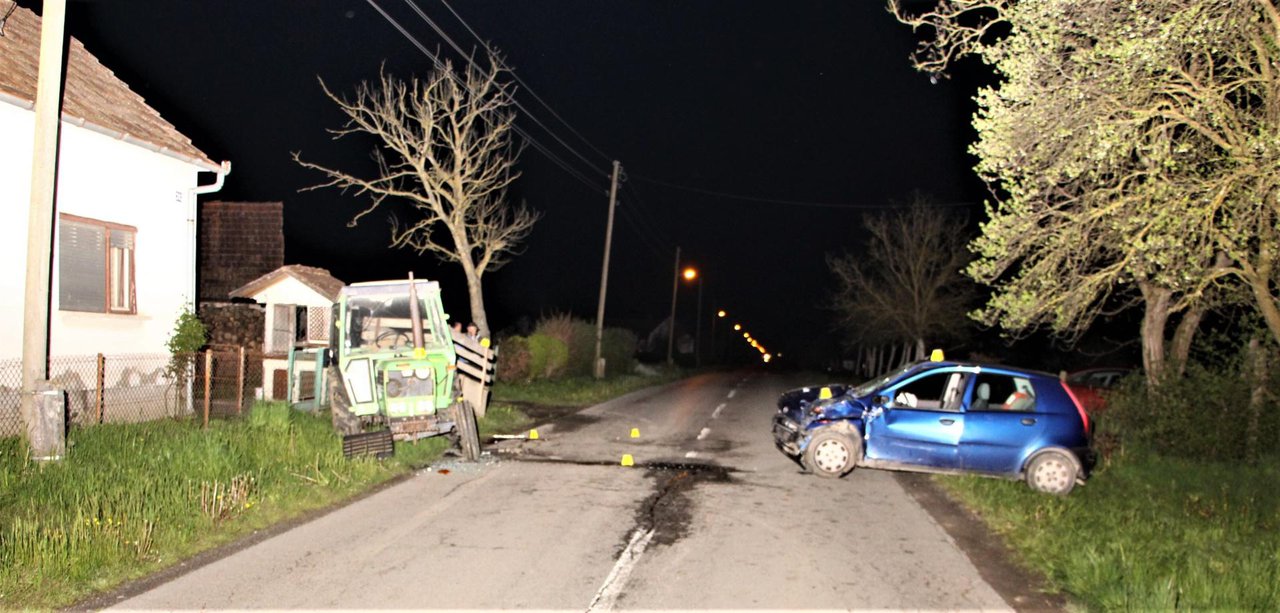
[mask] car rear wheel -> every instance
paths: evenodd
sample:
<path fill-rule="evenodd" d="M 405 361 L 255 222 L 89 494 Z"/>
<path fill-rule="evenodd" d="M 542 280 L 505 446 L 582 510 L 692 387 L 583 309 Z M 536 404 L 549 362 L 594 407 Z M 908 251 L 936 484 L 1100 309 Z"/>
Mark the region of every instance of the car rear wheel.
<path fill-rule="evenodd" d="M 803 464 L 808 470 L 821 477 L 834 478 L 842 477 L 853 469 L 861 453 L 861 445 L 859 440 L 845 433 L 831 430 L 824 430 L 813 436 L 803 455 Z"/>
<path fill-rule="evenodd" d="M 1065 496 L 1072 490 L 1075 484 L 1078 471 L 1076 463 L 1064 453 L 1059 451 L 1049 451 L 1036 456 L 1027 467 L 1025 478 L 1028 485 L 1034 490 L 1054 495 Z"/>

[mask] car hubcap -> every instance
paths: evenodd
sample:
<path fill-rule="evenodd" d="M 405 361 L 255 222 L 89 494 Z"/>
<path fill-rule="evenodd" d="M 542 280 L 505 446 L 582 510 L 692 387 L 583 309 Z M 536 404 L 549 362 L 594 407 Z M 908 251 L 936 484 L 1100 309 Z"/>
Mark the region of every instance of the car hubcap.
<path fill-rule="evenodd" d="M 1040 463 L 1034 476 L 1034 480 L 1037 486 L 1044 491 L 1057 492 L 1065 490 L 1069 485 L 1073 477 L 1069 466 L 1059 458 L 1054 457 Z"/>
<path fill-rule="evenodd" d="M 825 472 L 837 472 L 843 469 L 849 459 L 849 452 L 845 445 L 835 440 L 821 441 L 814 452 L 814 461 L 818 468 Z"/>

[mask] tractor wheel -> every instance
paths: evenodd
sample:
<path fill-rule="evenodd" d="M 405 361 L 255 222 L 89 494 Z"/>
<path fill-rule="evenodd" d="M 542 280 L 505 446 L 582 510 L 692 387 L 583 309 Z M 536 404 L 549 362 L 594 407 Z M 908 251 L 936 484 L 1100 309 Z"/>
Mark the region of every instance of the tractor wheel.
<path fill-rule="evenodd" d="M 457 435 L 460 448 L 465 459 L 469 461 L 477 461 L 481 453 L 481 449 L 478 434 L 478 427 L 473 408 L 470 403 L 465 400 L 458 400 L 453 406 L 453 416 L 455 423 L 455 431 Z"/>
<path fill-rule="evenodd" d="M 360 418 L 351 412 L 347 395 L 336 368 L 328 372 L 328 387 L 332 420 L 335 431 L 343 437 L 360 433 L 362 429 Z"/>

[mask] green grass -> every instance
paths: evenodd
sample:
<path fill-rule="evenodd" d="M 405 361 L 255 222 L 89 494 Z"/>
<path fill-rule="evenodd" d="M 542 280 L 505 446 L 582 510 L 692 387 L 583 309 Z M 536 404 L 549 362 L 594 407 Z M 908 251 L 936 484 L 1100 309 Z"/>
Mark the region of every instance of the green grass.
<path fill-rule="evenodd" d="M 256 530 L 348 498 L 425 463 L 441 453 L 448 442 L 442 438 L 398 445 L 395 458 L 345 460 L 327 417 L 294 412 L 281 405 L 260 405 L 243 421 L 215 421 L 204 431 L 188 422 L 165 421 L 97 426 L 71 432 L 66 460 L 42 465 L 30 462 L 20 439 L 0 439 L 0 609 L 62 607 Z"/>
<path fill-rule="evenodd" d="M 1022 483 L 978 478 L 939 478 L 939 482 L 1005 537 L 1026 565 L 1046 576 L 1053 589 L 1067 593 L 1082 607 L 1091 610 L 1167 610 L 1177 608 L 1229 610 L 1280 610 L 1280 460 L 1274 457 L 1255 466 L 1129 455 L 1094 473 L 1088 484 L 1063 499 L 1034 493 Z"/>
<path fill-rule="evenodd" d="M 538 404 L 565 406 L 590 406 L 642 388 L 668 383 L 682 377 L 675 371 L 656 376 L 622 375 L 599 380 L 589 377 L 571 377 L 553 380 L 537 380 L 529 383 L 515 384 L 500 382 L 494 385 L 493 392 L 494 399 L 503 402 L 527 402 Z"/>

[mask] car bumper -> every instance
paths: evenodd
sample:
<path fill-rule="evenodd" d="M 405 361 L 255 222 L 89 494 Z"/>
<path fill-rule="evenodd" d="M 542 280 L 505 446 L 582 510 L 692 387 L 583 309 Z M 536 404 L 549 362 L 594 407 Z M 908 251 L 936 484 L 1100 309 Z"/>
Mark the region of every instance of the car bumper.
<path fill-rule="evenodd" d="M 800 447 L 803 437 L 800 425 L 780 412 L 774 417 L 772 431 L 775 443 L 779 450 L 790 456 L 798 456 L 801 452 Z"/>

